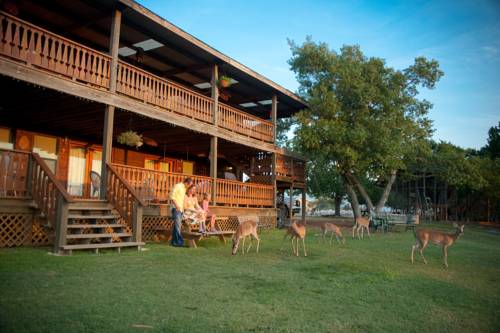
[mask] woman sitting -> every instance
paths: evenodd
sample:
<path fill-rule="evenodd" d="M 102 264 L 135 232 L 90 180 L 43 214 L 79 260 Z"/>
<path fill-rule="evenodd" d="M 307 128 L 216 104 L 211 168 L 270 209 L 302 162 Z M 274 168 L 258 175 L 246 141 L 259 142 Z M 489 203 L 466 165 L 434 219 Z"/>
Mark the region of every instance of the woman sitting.
<path fill-rule="evenodd" d="M 205 211 L 199 206 L 197 198 L 195 193 L 196 189 L 194 185 L 188 188 L 184 202 L 184 219 L 188 222 L 188 226 L 194 224 L 199 224 L 199 232 L 206 233 L 206 229 L 205 225 L 206 215 Z"/>

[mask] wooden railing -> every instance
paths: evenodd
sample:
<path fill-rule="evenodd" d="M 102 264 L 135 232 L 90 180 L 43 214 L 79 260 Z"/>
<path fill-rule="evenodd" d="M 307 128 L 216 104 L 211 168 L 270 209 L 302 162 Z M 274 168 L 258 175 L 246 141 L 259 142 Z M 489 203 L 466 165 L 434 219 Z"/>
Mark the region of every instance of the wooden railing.
<path fill-rule="evenodd" d="M 31 178 L 30 182 L 32 198 L 41 212 L 46 216 L 48 224 L 57 230 L 56 231 L 63 229 L 65 233 L 64 227 L 66 222 L 68 209 L 67 204 L 74 202 L 73 198 L 69 195 L 64 187 L 56 178 L 43 159 L 36 153 L 31 153 L 32 158 L 31 173 Z M 64 226 L 60 226 L 62 222 Z"/>
<path fill-rule="evenodd" d="M 300 182 L 305 182 L 305 162 L 301 160 L 294 159 L 293 157 L 278 154 L 276 160 L 276 175 L 279 176 L 289 178 L 293 178 L 293 180 Z"/>
<path fill-rule="evenodd" d="M 109 86 L 110 68 L 111 57 L 107 55 L 65 38 L 52 33 L 8 14 L 4 12 L 0 12 L 0 54 L 13 58 L 24 61 L 28 64 L 77 80 L 97 86 L 106 88 Z"/>
<path fill-rule="evenodd" d="M 182 182 L 184 178 L 188 177 L 192 178 L 196 187 L 198 197 L 201 197 L 205 193 L 211 193 L 211 188 L 212 180 L 210 177 L 190 175 L 152 170 L 136 167 L 114 164 L 113 166 L 117 171 L 136 191 L 141 198 L 145 200 L 159 202 L 168 202 L 171 188 L 177 183 Z"/>
<path fill-rule="evenodd" d="M 182 182 L 184 178 L 188 177 L 192 178 L 196 186 L 198 198 L 201 200 L 203 193 L 211 193 L 212 178 L 203 176 L 189 175 L 152 170 L 142 168 L 113 164 L 113 167 L 130 185 L 142 199 L 160 202 L 168 202 L 171 188 L 177 183 Z M 239 206 L 273 206 L 273 186 L 239 182 L 229 180 L 217 179 L 216 184 L 217 188 L 216 203 L 221 204 Z"/>
<path fill-rule="evenodd" d="M 28 166 L 30 157 L 29 153 L 22 151 L 0 149 L 0 197 L 27 197 L 28 195 L 27 183 L 28 175 Z"/>
<path fill-rule="evenodd" d="M 237 181 L 221 179 L 217 179 L 216 184 L 217 191 L 216 192 L 216 202 L 219 204 L 224 204 L 236 206 L 256 206 L 273 207 L 273 198 L 274 188 L 272 185 L 268 185 L 249 183 L 244 183 Z"/>
<path fill-rule="evenodd" d="M 213 123 L 213 100 L 205 96 L 190 90 L 170 81 L 152 74 L 122 61 L 119 61 L 118 67 L 117 84 L 117 92 L 127 95 L 140 100 L 201 121 Z"/>
<path fill-rule="evenodd" d="M 241 111 L 233 107 L 220 103 L 218 105 L 218 112 L 219 126 L 238 133 L 261 140 L 268 142 L 273 142 L 273 124 L 270 122 Z"/>
<path fill-rule="evenodd" d="M 111 203 L 128 225 L 132 226 L 133 236 L 133 241 L 140 242 L 142 239 L 142 212 L 143 208 L 146 204 L 138 195 L 135 191 L 111 164 L 107 163 L 107 200 Z"/>

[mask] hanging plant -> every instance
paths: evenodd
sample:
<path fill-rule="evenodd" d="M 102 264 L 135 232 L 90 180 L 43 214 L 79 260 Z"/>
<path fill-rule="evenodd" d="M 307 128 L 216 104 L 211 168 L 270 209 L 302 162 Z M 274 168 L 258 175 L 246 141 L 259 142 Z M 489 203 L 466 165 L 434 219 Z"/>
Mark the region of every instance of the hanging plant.
<path fill-rule="evenodd" d="M 232 82 L 232 79 L 229 77 L 225 75 L 223 75 L 219 77 L 218 82 L 218 86 L 223 88 L 227 88 L 231 86 Z"/>
<path fill-rule="evenodd" d="M 120 144 L 122 144 L 134 147 L 137 149 L 143 145 L 143 139 L 141 134 L 140 136 L 137 132 L 130 130 L 128 130 L 118 135 L 117 140 Z"/>

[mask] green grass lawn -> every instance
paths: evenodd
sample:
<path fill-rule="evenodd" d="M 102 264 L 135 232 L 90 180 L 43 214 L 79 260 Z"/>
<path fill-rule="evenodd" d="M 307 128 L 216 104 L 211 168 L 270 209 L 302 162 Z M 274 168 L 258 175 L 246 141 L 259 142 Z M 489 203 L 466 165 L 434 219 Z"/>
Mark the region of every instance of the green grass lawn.
<path fill-rule="evenodd" d="M 125 250 L 120 254 L 109 250 L 98 255 L 83 251 L 68 257 L 47 256 L 48 248 L 17 248 L 0 250 L 0 332 L 303 332 L 500 332 L 500 233 L 467 225 L 464 236 L 449 251 L 449 269 L 444 269 L 440 250 L 433 246 L 426 250 L 427 266 L 418 259 L 415 265 L 410 264 L 410 249 L 415 239 L 412 232 L 379 235 L 361 241 L 348 238 L 345 245 L 319 244 L 315 236 L 316 230 L 310 229 L 307 239 L 308 257 L 293 257 L 288 243 L 283 254 L 279 250 L 283 230 L 268 231 L 261 234 L 261 253 L 231 256 L 229 244 L 223 245 L 216 240 L 201 241 L 199 249 L 173 248 L 164 244 L 147 244 L 148 251 Z"/>

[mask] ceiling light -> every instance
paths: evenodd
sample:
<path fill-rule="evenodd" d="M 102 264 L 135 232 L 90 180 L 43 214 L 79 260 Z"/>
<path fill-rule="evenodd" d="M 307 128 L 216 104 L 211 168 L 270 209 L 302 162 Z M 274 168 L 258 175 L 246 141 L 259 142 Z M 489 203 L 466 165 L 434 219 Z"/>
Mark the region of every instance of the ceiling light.
<path fill-rule="evenodd" d="M 262 100 L 257 102 L 260 104 L 263 105 L 268 105 L 272 104 L 272 100 Z"/>
<path fill-rule="evenodd" d="M 136 51 L 128 47 L 121 47 L 123 48 L 119 48 L 118 52 L 120 56 L 127 57 L 136 53 Z"/>
<path fill-rule="evenodd" d="M 200 89 L 207 89 L 211 87 L 211 84 L 208 82 L 204 82 L 202 83 L 194 84 L 194 86 Z"/>
<path fill-rule="evenodd" d="M 246 108 L 251 107 L 256 107 L 257 105 L 256 103 L 250 102 L 246 102 L 248 103 L 244 103 L 238 104 L 241 106 Z"/>
<path fill-rule="evenodd" d="M 149 39 L 147 40 L 133 44 L 133 46 L 141 48 L 145 51 L 147 51 L 158 48 L 164 46 L 164 45 L 153 39 Z"/>

